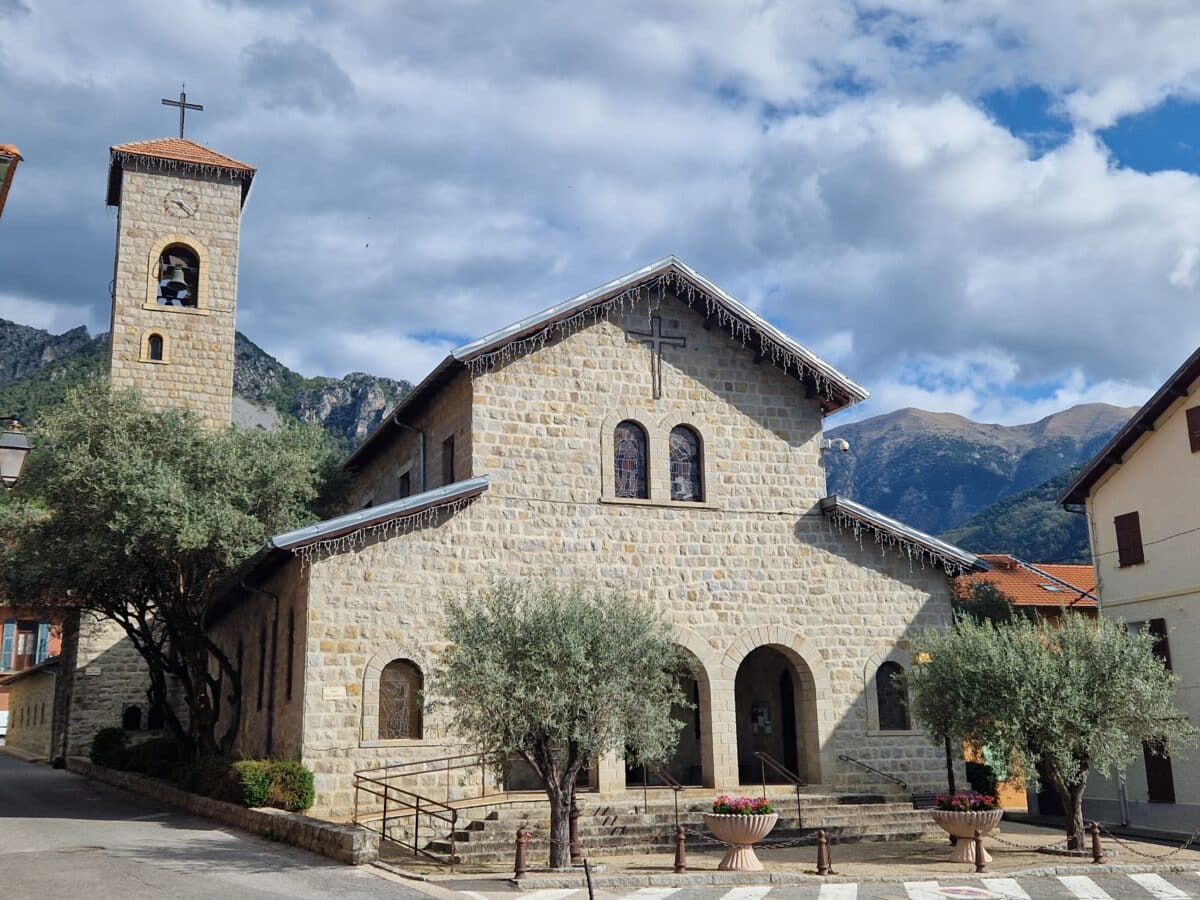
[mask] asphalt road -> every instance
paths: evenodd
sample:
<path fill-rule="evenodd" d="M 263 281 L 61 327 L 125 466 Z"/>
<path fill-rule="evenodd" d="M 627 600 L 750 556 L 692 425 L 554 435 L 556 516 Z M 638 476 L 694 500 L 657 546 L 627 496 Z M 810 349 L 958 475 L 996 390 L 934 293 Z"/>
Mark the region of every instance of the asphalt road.
<path fill-rule="evenodd" d="M 370 867 L 349 867 L 292 847 L 267 841 L 88 780 L 65 771 L 26 763 L 0 752 L 0 896 L 73 900 L 163 898 L 383 898 L 390 900 L 426 900 L 429 896 Z"/>

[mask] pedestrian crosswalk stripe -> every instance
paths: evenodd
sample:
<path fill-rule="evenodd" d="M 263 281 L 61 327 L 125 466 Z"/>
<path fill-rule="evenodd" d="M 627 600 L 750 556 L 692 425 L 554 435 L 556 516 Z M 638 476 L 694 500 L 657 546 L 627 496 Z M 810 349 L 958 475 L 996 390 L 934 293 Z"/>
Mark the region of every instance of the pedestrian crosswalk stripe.
<path fill-rule="evenodd" d="M 1159 875 L 1153 874 L 1129 874 L 1130 878 L 1153 895 L 1158 900 L 1178 900 L 1182 898 L 1186 900 L 1190 895 L 1171 884 Z"/>
<path fill-rule="evenodd" d="M 767 895 L 772 889 L 771 885 L 760 886 L 736 888 L 727 892 L 722 896 L 721 900 L 757 900 Z"/>
<path fill-rule="evenodd" d="M 821 885 L 819 896 L 818 900 L 857 900 L 858 885 L 854 883 L 830 883 Z"/>
<path fill-rule="evenodd" d="M 1009 878 L 992 878 L 982 880 L 983 887 L 992 893 L 1009 900 L 1030 900 L 1029 894 L 1023 890 L 1015 879 Z"/>
<path fill-rule="evenodd" d="M 544 889 L 521 895 L 521 900 L 560 900 L 573 894 L 580 890 L 579 888 L 572 888 L 568 889 Z"/>
<path fill-rule="evenodd" d="M 1060 881 L 1070 890 L 1073 895 L 1081 900 L 1112 900 L 1109 894 L 1102 889 L 1090 878 L 1086 876 L 1065 876 L 1058 876 Z"/>
<path fill-rule="evenodd" d="M 938 890 L 938 881 L 922 881 L 920 882 L 905 882 L 904 887 L 908 897 L 912 900 L 942 900 L 942 896 Z"/>
<path fill-rule="evenodd" d="M 668 887 L 666 888 L 643 888 L 625 896 L 624 900 L 661 900 L 679 891 L 681 889 Z"/>

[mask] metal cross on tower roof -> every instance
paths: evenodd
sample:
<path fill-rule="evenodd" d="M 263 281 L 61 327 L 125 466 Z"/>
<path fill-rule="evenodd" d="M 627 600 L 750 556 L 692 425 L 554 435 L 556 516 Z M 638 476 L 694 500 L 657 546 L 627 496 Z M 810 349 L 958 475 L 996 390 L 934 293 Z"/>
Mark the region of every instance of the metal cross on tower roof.
<path fill-rule="evenodd" d="M 204 107 L 198 104 L 187 104 L 186 85 L 181 85 L 181 91 L 178 101 L 163 98 L 161 102 L 163 105 L 179 107 L 179 136 L 182 140 L 184 136 L 184 130 L 186 110 L 193 110 L 202 111 Z"/>

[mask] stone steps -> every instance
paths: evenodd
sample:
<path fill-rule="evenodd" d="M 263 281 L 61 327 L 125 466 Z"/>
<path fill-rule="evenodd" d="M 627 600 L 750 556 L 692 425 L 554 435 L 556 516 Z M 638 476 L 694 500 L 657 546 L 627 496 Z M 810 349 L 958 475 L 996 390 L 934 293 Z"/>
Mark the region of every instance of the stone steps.
<path fill-rule="evenodd" d="M 769 840 L 800 840 L 804 843 L 815 843 L 817 830 L 824 830 L 832 841 L 915 839 L 934 829 L 928 813 L 884 795 L 801 795 L 800 822 L 796 821 L 796 796 L 769 797 L 781 817 Z M 581 798 L 578 826 L 580 844 L 592 855 L 608 855 L 639 850 L 667 851 L 673 848 L 676 817 L 673 798 L 659 795 L 643 803 L 640 797 L 590 803 Z M 480 865 L 512 861 L 517 828 L 527 828 L 534 834 L 529 851 L 534 854 L 546 852 L 550 821 L 546 802 L 524 802 L 463 812 L 479 816 L 462 823 L 454 834 L 455 863 Z M 680 797 L 679 821 L 695 831 L 706 832 L 702 815 L 711 808 L 711 795 L 704 797 Z M 448 861 L 451 850 L 450 834 L 444 826 L 427 831 L 423 822 L 421 843 L 427 853 Z M 394 841 L 389 852 L 404 853 L 400 846 L 411 842 L 411 819 L 390 828 Z M 703 841 L 689 834 L 688 846 L 703 847 Z M 425 834 L 437 836 L 426 841 Z"/>

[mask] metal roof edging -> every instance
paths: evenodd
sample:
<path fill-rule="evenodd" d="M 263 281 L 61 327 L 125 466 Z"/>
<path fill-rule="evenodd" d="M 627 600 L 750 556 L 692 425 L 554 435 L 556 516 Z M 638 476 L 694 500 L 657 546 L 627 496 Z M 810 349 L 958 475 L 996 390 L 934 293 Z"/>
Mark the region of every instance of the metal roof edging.
<path fill-rule="evenodd" d="M 863 522 L 891 533 L 901 540 L 907 540 L 931 552 L 939 554 L 962 565 L 982 572 L 991 570 L 991 565 L 974 554 L 948 543 L 850 499 L 835 494 L 820 500 L 822 512 L 827 513 L 840 511 Z"/>
<path fill-rule="evenodd" d="M 274 536 L 267 540 L 268 549 L 289 550 L 344 533 L 379 524 L 389 520 L 417 513 L 460 499 L 476 496 L 486 490 L 490 483 L 490 476 L 485 474 L 374 507 L 330 519 L 320 523 Z"/>

